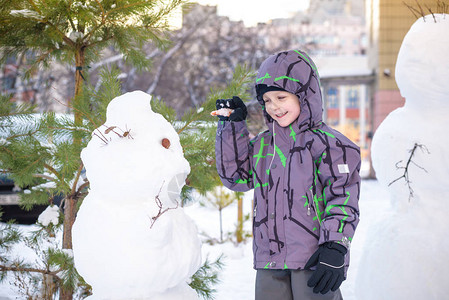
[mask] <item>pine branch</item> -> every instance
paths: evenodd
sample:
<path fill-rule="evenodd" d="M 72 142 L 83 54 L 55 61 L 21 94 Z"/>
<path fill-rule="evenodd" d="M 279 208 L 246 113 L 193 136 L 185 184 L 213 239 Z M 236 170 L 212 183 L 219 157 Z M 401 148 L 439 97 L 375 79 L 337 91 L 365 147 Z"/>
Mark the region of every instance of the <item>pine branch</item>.
<path fill-rule="evenodd" d="M 26 172 L 41 161 L 41 159 L 39 158 L 35 160 L 30 164 L 26 166 L 26 167 L 22 169 L 20 173 L 28 173 Z"/>
<path fill-rule="evenodd" d="M 102 12 L 102 19 L 105 14 L 104 8 L 103 7 L 100 1 L 96 0 L 95 1 L 98 5 L 100 8 Z"/>
<path fill-rule="evenodd" d="M 82 162 L 81 163 L 76 173 L 76 176 L 73 182 L 71 191 L 71 195 L 75 195 L 76 191 L 77 192 L 76 188 L 80 177 L 81 175 L 82 170 L 84 166 Z"/>
<path fill-rule="evenodd" d="M 55 99 L 57 102 L 66 107 L 74 110 L 80 114 L 83 117 L 90 121 L 95 127 L 99 127 L 95 122 L 90 116 L 90 115 L 82 111 L 76 107 L 72 105 L 68 105 L 64 103 L 59 100 Z M 76 130 L 78 129 L 73 129 Z"/>
<path fill-rule="evenodd" d="M 71 16 L 71 14 L 66 14 L 66 16 L 70 24 L 70 27 L 71 25 L 73 31 L 76 31 L 76 27 Z M 69 8 L 71 4 L 71 3 L 70 1 Z"/>
<path fill-rule="evenodd" d="M 204 299 L 214 299 L 214 294 L 217 291 L 211 287 L 215 285 L 219 282 L 218 275 L 222 269 L 224 265 L 222 261 L 224 255 L 220 255 L 215 262 L 211 263 L 207 257 L 205 261 L 201 268 L 193 275 L 189 286 L 193 288 L 197 293 L 200 296 Z"/>
<path fill-rule="evenodd" d="M 111 14 L 113 12 L 120 11 L 118 10 L 123 10 L 137 6 L 143 5 L 147 3 L 146 1 L 141 1 L 143 2 L 139 2 L 126 5 L 112 9 L 106 13 L 105 19 L 106 18 L 107 18 L 109 14 Z"/>
<path fill-rule="evenodd" d="M 7 137 L 6 140 L 9 141 L 7 140 L 12 140 L 20 137 L 31 136 L 32 136 L 38 132 L 39 132 L 39 128 L 33 131 L 21 134 L 15 134 Z"/>
<path fill-rule="evenodd" d="M 12 221 L 11 221 L 6 224 L 2 225 L 3 228 L 1 228 L 0 233 L 0 249 L 4 252 L 9 252 L 13 246 L 15 244 L 21 240 L 22 239 L 22 235 L 20 231 L 15 227 L 13 227 L 13 225 Z M 1 256 L 0 257 L 0 262 L 5 263 L 6 259 L 3 255 Z M 2 214 L 3 214 L 0 210 L 0 218 Z"/>
<path fill-rule="evenodd" d="M 44 164 L 44 167 L 53 174 L 60 180 L 62 179 L 59 177 L 59 173 L 54 168 L 48 164 Z"/>
<path fill-rule="evenodd" d="M 1 119 L 0 128 L 4 127 L 3 126 L 2 123 L 6 120 L 10 120 L 12 117 L 30 114 L 34 112 L 36 105 L 31 104 L 26 102 L 19 105 L 17 105 L 11 101 L 11 96 L 7 95 L 0 95 L 0 115 Z"/>
<path fill-rule="evenodd" d="M 221 91 L 213 92 L 208 96 L 208 100 L 201 106 L 202 110 L 200 113 L 195 113 L 191 112 L 184 115 L 187 116 L 184 126 L 177 130 L 177 133 L 180 134 L 185 130 L 189 128 L 193 123 L 209 115 L 210 108 L 213 106 L 214 107 L 216 99 L 225 98 L 232 98 L 233 95 L 240 94 L 241 98 L 245 99 L 244 95 L 248 85 L 252 80 L 254 76 L 254 71 L 250 70 L 245 66 L 237 66 L 237 67 L 232 80 L 228 87 Z"/>
<path fill-rule="evenodd" d="M 55 276 L 63 269 L 60 269 L 56 271 L 51 271 L 44 269 L 33 268 L 16 266 L 10 266 L 0 265 L 0 272 L 9 272 L 7 271 L 15 272 L 19 272 L 24 273 L 22 272 L 33 273 L 38 273 L 46 275 L 51 275 Z"/>
<path fill-rule="evenodd" d="M 42 11 L 37 7 L 33 0 L 28 0 L 28 1 L 33 7 L 35 11 L 36 11 L 41 15 L 42 15 Z"/>
<path fill-rule="evenodd" d="M 33 177 L 47 179 L 49 181 L 55 181 L 55 178 L 52 177 L 47 175 L 41 174 L 33 174 Z"/>

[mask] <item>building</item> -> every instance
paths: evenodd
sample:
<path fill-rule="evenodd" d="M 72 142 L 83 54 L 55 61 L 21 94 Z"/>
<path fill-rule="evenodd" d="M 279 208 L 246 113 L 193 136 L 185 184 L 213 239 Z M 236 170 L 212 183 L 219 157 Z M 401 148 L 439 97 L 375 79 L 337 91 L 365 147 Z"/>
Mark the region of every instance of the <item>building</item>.
<path fill-rule="evenodd" d="M 398 53 L 404 37 L 412 25 L 418 18 L 407 5 L 414 7 L 417 11 L 422 11 L 425 15 L 429 14 L 429 9 L 434 12 L 438 12 L 439 8 L 437 0 L 422 0 L 418 1 L 410 0 L 367 0 L 368 48 L 368 54 L 370 67 L 374 69 L 376 74 L 376 82 L 373 106 L 373 127 L 374 131 L 390 112 L 399 107 L 403 106 L 405 99 L 401 96 L 395 80 L 395 66 Z"/>
<path fill-rule="evenodd" d="M 363 0 L 319 0 L 317 1 L 312 1 L 308 10 L 304 12 L 301 11 L 294 14 L 291 18 L 275 19 L 266 24 L 259 24 L 258 31 L 258 35 L 265 40 L 262 41 L 274 49 L 287 45 L 291 48 L 300 48 L 307 51 L 310 56 L 363 55 L 366 53 L 367 42 Z"/>
<path fill-rule="evenodd" d="M 368 60 L 366 56 L 340 56 L 318 57 L 314 59 L 320 74 L 323 98 L 324 119 L 327 124 L 338 129 L 349 137 L 361 147 L 364 159 L 368 155 L 372 128 L 371 122 L 372 118 L 371 113 L 371 102 L 375 78 L 373 71 L 368 65 Z"/>

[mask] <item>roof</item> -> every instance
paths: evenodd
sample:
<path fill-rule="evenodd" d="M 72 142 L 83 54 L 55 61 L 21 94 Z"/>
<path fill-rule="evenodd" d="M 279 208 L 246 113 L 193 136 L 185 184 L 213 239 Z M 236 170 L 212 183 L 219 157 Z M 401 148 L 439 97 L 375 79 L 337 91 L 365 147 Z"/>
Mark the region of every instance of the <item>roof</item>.
<path fill-rule="evenodd" d="M 328 78 L 368 76 L 373 74 L 373 69 L 369 68 L 368 61 L 368 57 L 365 55 L 356 55 L 352 56 L 326 56 L 312 57 L 318 69 L 320 77 L 323 79 Z"/>

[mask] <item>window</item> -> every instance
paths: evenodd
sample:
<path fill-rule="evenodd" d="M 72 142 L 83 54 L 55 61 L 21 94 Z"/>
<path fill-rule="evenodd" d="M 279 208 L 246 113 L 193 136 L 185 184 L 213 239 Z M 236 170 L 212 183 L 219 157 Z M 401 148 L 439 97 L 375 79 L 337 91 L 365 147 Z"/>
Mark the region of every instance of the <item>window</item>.
<path fill-rule="evenodd" d="M 353 88 L 352 88 L 348 90 L 348 97 L 347 108 L 357 108 L 359 107 L 358 98 L 358 93 L 357 89 Z"/>
<path fill-rule="evenodd" d="M 10 90 L 14 89 L 16 78 L 15 76 L 10 75 L 3 77 L 3 89 L 7 91 Z"/>
<path fill-rule="evenodd" d="M 330 108 L 338 108 L 339 104 L 338 99 L 338 92 L 336 88 L 332 87 L 330 87 L 327 91 L 326 97 L 327 101 L 327 107 Z"/>

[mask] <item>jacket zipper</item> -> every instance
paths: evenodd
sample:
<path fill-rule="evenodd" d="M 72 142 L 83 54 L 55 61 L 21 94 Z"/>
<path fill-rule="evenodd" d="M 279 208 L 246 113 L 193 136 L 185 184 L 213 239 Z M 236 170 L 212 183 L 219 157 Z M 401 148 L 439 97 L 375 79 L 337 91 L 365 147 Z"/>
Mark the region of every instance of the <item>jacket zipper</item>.
<path fill-rule="evenodd" d="M 308 201 L 307 211 L 307 215 L 310 216 L 311 212 L 310 214 L 311 206 L 311 201 L 313 201 L 313 194 L 311 191 L 312 197 L 312 199 Z"/>
<path fill-rule="evenodd" d="M 321 225 L 320 220 L 318 216 L 317 210 L 316 206 L 314 202 L 314 195 L 312 191 L 311 189 L 311 191 L 312 201 L 309 201 L 308 206 L 307 215 L 310 216 L 310 211 L 312 204 L 313 206 L 313 207 L 315 211 L 316 216 L 319 224 Z M 311 202 L 312 202 L 314 203 L 311 204 Z"/>

